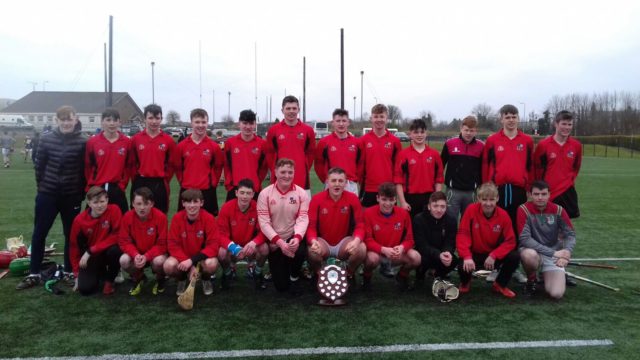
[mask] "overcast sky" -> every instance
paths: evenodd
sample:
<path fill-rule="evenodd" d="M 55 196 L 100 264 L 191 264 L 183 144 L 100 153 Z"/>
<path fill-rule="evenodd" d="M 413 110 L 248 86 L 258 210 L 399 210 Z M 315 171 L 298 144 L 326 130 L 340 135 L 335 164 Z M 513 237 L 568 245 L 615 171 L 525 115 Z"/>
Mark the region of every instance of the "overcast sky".
<path fill-rule="evenodd" d="M 340 27 L 345 29 L 345 107 L 353 115 L 353 96 L 357 96 L 356 117 L 360 116 L 360 70 L 364 71 L 364 110 L 366 114 L 376 101 L 400 107 L 404 117 L 415 117 L 423 110 L 431 110 L 440 122 L 466 116 L 476 104 L 486 102 L 495 109 L 506 103 L 540 113 L 552 95 L 576 92 L 596 92 L 620 90 L 635 92 L 640 91 L 640 2 L 607 0 L 603 2 L 567 1 L 361 1 L 170 1 L 22 1 L 3 6 L 0 28 L 0 97 L 18 99 L 32 91 L 34 81 L 37 90 L 60 91 L 104 91 L 103 43 L 108 42 L 109 15 L 114 15 L 114 91 L 128 91 L 141 108 L 152 102 L 151 62 L 155 61 L 155 100 L 165 111 L 177 110 L 185 120 L 192 108 L 203 106 L 211 115 L 215 90 L 215 121 L 228 113 L 228 92 L 231 92 L 231 114 L 235 119 L 242 109 L 255 108 L 255 63 L 257 46 L 257 111 L 260 119 L 266 119 L 266 97 L 273 97 L 272 117 L 281 116 L 280 103 L 285 93 L 302 97 L 302 62 L 306 55 L 307 73 L 307 120 L 328 120 L 333 109 L 340 106 Z"/>

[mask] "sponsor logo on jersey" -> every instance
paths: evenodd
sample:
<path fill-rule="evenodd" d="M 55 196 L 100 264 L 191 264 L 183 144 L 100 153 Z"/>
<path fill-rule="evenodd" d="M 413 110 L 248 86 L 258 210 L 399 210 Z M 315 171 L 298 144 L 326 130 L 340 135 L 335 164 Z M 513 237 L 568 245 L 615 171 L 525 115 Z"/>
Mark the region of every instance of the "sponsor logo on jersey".
<path fill-rule="evenodd" d="M 143 144 L 139 144 L 138 149 L 140 150 L 144 150 L 145 146 Z"/>
<path fill-rule="evenodd" d="M 203 155 L 205 156 L 209 156 L 210 154 L 210 150 L 208 149 L 204 149 L 203 151 Z"/>
<path fill-rule="evenodd" d="M 343 206 L 340 210 L 341 213 L 344 214 L 348 213 L 348 206 Z"/>
<path fill-rule="evenodd" d="M 567 157 L 570 158 L 574 158 L 575 155 L 573 151 L 569 151 L 567 154 Z"/>
<path fill-rule="evenodd" d="M 390 142 L 386 142 L 384 146 L 384 148 L 389 149 L 393 148 L 392 147 L 392 143 Z"/>
<path fill-rule="evenodd" d="M 153 227 L 149 227 L 147 230 L 147 235 L 153 235 L 155 231 L 155 228 Z"/>
<path fill-rule="evenodd" d="M 240 153 L 240 149 L 236 147 L 237 148 L 233 148 L 233 153 L 236 154 Z"/>
<path fill-rule="evenodd" d="M 252 148 L 251 153 L 254 154 L 254 155 L 259 153 L 259 149 L 257 147 L 253 147 L 255 148 Z"/>
<path fill-rule="evenodd" d="M 454 153 L 459 153 L 460 151 L 458 147 L 457 146 L 451 151 Z"/>
<path fill-rule="evenodd" d="M 552 215 L 548 215 L 547 217 L 546 215 L 547 224 L 549 225 L 553 225 L 555 222 L 555 217 Z"/>
<path fill-rule="evenodd" d="M 280 134 L 278 137 L 278 140 L 285 140 L 285 136 L 284 134 Z"/>
<path fill-rule="evenodd" d="M 558 155 L 554 152 L 550 152 L 549 154 L 549 158 L 551 159 L 555 159 L 557 156 Z"/>
<path fill-rule="evenodd" d="M 496 151 L 500 152 L 504 151 L 504 147 L 500 145 L 500 147 L 499 145 L 496 149 Z"/>
<path fill-rule="evenodd" d="M 432 163 L 433 162 L 433 158 L 434 157 L 430 156 L 426 158 L 426 162 L 428 163 Z"/>
<path fill-rule="evenodd" d="M 329 150 L 333 152 L 337 151 L 337 148 L 335 146 L 331 146 Z"/>
<path fill-rule="evenodd" d="M 412 159 L 409 160 L 409 163 L 410 165 L 414 165 L 418 162 L 416 160 L 412 158 Z"/>
<path fill-rule="evenodd" d="M 105 153 L 103 149 L 99 149 L 97 152 L 97 155 L 100 156 L 104 156 Z"/>
<path fill-rule="evenodd" d="M 348 151 L 355 152 L 357 151 L 357 149 L 356 145 L 352 144 L 348 146 Z"/>
<path fill-rule="evenodd" d="M 329 213 L 328 209 L 324 208 L 321 209 L 321 214 L 323 215 L 327 215 Z"/>
<path fill-rule="evenodd" d="M 374 231 L 378 231 L 380 230 L 380 226 L 378 224 L 374 224 L 373 229 Z"/>
<path fill-rule="evenodd" d="M 299 140 L 303 140 L 304 138 L 304 133 L 301 132 L 297 134 L 296 138 Z"/>
<path fill-rule="evenodd" d="M 371 142 L 367 142 L 366 147 L 369 148 L 373 148 L 373 144 Z"/>

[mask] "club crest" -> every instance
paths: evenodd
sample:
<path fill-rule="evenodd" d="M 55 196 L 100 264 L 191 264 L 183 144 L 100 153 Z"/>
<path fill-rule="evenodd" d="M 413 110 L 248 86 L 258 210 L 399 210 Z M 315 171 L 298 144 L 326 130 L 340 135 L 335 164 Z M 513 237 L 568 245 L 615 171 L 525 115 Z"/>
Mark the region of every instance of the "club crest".
<path fill-rule="evenodd" d="M 327 215 L 329 211 L 327 210 L 329 209 L 323 208 L 321 210 L 321 214 L 323 215 Z"/>
<path fill-rule="evenodd" d="M 546 216 L 547 224 L 549 225 L 553 225 L 555 222 L 555 217 L 551 215 L 550 216 Z"/>
<path fill-rule="evenodd" d="M 101 227 L 104 229 L 109 228 L 110 224 L 108 220 L 104 220 L 101 224 Z"/>
<path fill-rule="evenodd" d="M 162 151 L 165 151 L 167 146 L 165 145 L 167 144 L 162 143 L 160 145 L 159 143 L 158 149 Z"/>
<path fill-rule="evenodd" d="M 498 224 L 497 224 L 493 226 L 492 231 L 497 233 L 501 232 L 501 228 L 502 229 L 500 225 Z"/>
<path fill-rule="evenodd" d="M 153 227 L 149 227 L 147 230 L 147 235 L 153 235 L 155 231 L 155 228 Z"/>
<path fill-rule="evenodd" d="M 518 151 L 523 151 L 524 149 L 524 145 L 522 144 L 517 144 L 516 149 Z"/>
<path fill-rule="evenodd" d="M 289 200 L 289 204 L 297 204 L 297 199 L 296 201 L 295 197 L 290 197 Z"/>
<path fill-rule="evenodd" d="M 121 147 L 122 148 L 119 148 L 117 152 L 119 156 L 120 155 L 123 156 L 127 153 L 126 152 L 125 148 Z"/>
<path fill-rule="evenodd" d="M 196 237 L 199 238 L 203 238 L 204 236 L 204 231 L 202 230 L 198 230 L 196 233 Z"/>
<path fill-rule="evenodd" d="M 402 227 L 400 222 L 398 222 L 394 224 L 394 230 L 398 231 L 401 230 L 401 226 Z"/>
<path fill-rule="evenodd" d="M 573 151 L 569 151 L 567 154 L 567 157 L 570 158 L 574 158 L 575 155 Z"/>

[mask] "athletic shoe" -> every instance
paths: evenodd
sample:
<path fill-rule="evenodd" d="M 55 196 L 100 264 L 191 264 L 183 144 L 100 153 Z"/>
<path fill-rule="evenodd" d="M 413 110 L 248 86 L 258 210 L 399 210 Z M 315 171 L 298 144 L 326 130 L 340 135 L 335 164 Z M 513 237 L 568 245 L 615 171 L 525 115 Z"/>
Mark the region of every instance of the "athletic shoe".
<path fill-rule="evenodd" d="M 572 278 L 565 274 L 565 278 L 566 286 L 571 287 L 575 287 L 577 286 L 577 282 Z"/>
<path fill-rule="evenodd" d="M 261 273 L 260 274 L 254 273 L 253 276 L 254 283 L 255 287 L 255 289 L 259 290 L 263 290 L 267 287 L 263 277 Z"/>
<path fill-rule="evenodd" d="M 105 281 L 103 289 L 103 294 L 108 296 L 109 295 L 113 295 L 111 294 L 115 293 L 115 288 L 113 282 L 109 281 Z"/>
<path fill-rule="evenodd" d="M 214 291 L 213 288 L 213 284 L 211 280 L 207 279 L 203 279 L 202 282 L 202 284 L 203 294 L 207 296 L 211 295 Z"/>
<path fill-rule="evenodd" d="M 74 287 L 75 286 L 76 276 L 71 272 L 67 272 L 69 273 L 65 273 L 63 277 L 63 283 L 70 287 Z"/>
<path fill-rule="evenodd" d="M 460 294 L 465 294 L 470 292 L 470 285 L 471 281 L 464 283 L 461 282 L 459 285 L 458 289 Z"/>
<path fill-rule="evenodd" d="M 114 280 L 114 281 L 116 284 L 120 284 L 124 282 L 125 280 L 122 270 L 120 270 L 118 274 Z"/>
<path fill-rule="evenodd" d="M 516 270 L 513 275 L 514 279 L 519 283 L 522 284 L 526 284 L 528 280 L 525 274 L 519 270 Z"/>
<path fill-rule="evenodd" d="M 272 280 L 272 275 L 270 271 L 263 274 L 263 276 L 264 280 L 268 282 L 271 282 Z"/>
<path fill-rule="evenodd" d="M 369 277 L 364 277 L 363 275 L 361 290 L 364 291 L 370 291 L 372 286 L 371 285 L 371 278 Z"/>
<path fill-rule="evenodd" d="M 231 287 L 231 280 L 233 275 L 232 274 L 228 275 L 224 273 L 224 270 L 223 272 L 220 283 L 221 287 L 221 289 L 226 290 L 230 289 Z"/>
<path fill-rule="evenodd" d="M 410 280 L 408 276 L 401 276 L 399 272 L 395 277 L 397 286 L 400 291 L 409 291 L 414 289 L 414 287 Z"/>
<path fill-rule="evenodd" d="M 185 291 L 187 286 L 187 284 L 186 280 L 182 280 L 177 282 L 176 295 L 178 296 L 182 295 Z"/>
<path fill-rule="evenodd" d="M 496 282 L 494 282 L 492 286 L 492 290 L 495 292 L 500 294 L 508 298 L 514 298 L 517 296 L 516 295 L 513 291 L 506 287 L 503 287 Z"/>
<path fill-rule="evenodd" d="M 528 280 L 524 287 L 524 289 L 523 294 L 528 297 L 531 297 L 535 295 L 536 291 L 537 281 L 534 279 L 530 280 Z"/>
<path fill-rule="evenodd" d="M 163 277 L 161 278 L 157 278 L 155 283 L 152 289 L 152 294 L 155 295 L 161 294 L 164 293 L 165 289 L 165 278 Z"/>
<path fill-rule="evenodd" d="M 380 265 L 379 270 L 380 274 L 385 277 L 388 278 L 393 278 L 395 275 L 393 269 L 390 264 L 386 262 L 382 262 Z"/>
<path fill-rule="evenodd" d="M 128 295 L 135 296 L 139 295 L 142 291 L 143 286 L 147 279 L 146 276 L 143 275 L 130 290 Z"/>
<path fill-rule="evenodd" d="M 25 277 L 16 285 L 16 290 L 22 290 L 26 289 L 31 288 L 40 284 L 41 282 L 41 277 L 38 275 L 29 275 Z"/>
<path fill-rule="evenodd" d="M 495 270 L 492 270 L 490 274 L 486 276 L 486 282 L 491 282 L 491 283 L 495 282 L 496 279 L 498 275 L 498 270 L 494 269 Z"/>

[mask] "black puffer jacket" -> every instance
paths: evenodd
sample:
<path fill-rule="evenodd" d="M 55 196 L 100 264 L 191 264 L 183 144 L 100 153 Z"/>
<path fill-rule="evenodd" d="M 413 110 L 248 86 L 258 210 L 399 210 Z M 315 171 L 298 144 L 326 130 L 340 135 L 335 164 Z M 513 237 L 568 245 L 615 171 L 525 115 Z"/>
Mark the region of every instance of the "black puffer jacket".
<path fill-rule="evenodd" d="M 56 195 L 68 196 L 71 195 L 83 195 L 85 184 L 84 167 L 84 157 L 87 138 L 77 128 L 74 132 L 67 134 L 63 134 L 58 128 L 41 136 L 36 155 L 35 172 L 38 192 Z"/>

